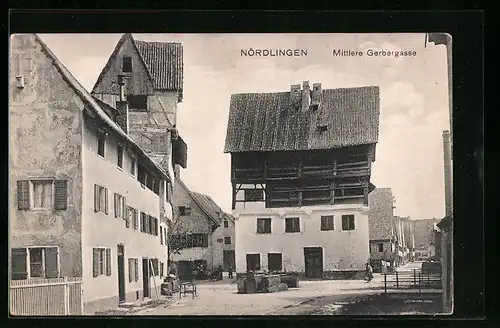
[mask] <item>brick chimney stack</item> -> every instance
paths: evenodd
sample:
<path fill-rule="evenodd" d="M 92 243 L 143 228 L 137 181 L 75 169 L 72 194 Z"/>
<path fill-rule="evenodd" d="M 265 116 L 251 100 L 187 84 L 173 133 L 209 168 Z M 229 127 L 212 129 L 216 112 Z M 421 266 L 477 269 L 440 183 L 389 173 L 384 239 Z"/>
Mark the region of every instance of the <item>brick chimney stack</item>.
<path fill-rule="evenodd" d="M 128 103 L 126 99 L 125 92 L 125 80 L 123 75 L 118 75 L 119 95 L 119 101 L 116 102 L 116 107 L 120 113 L 117 116 L 117 123 L 122 129 L 125 133 L 129 134 L 129 112 Z"/>
<path fill-rule="evenodd" d="M 308 111 L 310 107 L 311 103 L 311 94 L 310 90 L 309 81 L 303 81 L 302 94 L 302 103 L 301 101 L 302 107 L 302 111 Z"/>
<path fill-rule="evenodd" d="M 291 103 L 297 107 L 300 106 L 301 100 L 301 88 L 300 84 L 296 84 L 298 85 L 291 85 L 290 92 L 290 99 Z"/>

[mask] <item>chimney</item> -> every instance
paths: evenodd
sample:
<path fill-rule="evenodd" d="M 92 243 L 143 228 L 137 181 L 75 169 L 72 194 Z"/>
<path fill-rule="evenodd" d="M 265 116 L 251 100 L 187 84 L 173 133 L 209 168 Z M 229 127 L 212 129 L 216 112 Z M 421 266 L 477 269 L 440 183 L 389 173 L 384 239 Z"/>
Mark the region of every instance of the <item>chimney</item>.
<path fill-rule="evenodd" d="M 443 133 L 443 144 L 444 166 L 444 172 L 445 194 L 445 215 L 448 216 L 452 214 L 453 210 L 453 202 L 452 179 L 452 165 L 451 144 L 451 140 L 450 132 L 446 129 Z"/>
<path fill-rule="evenodd" d="M 125 80 L 123 75 L 118 75 L 119 95 L 119 101 L 116 102 L 116 108 L 118 109 L 119 113 L 117 117 L 117 121 L 118 125 L 122 128 L 125 133 L 129 134 L 129 112 L 128 103 L 125 96 Z"/>
<path fill-rule="evenodd" d="M 301 88 L 300 84 L 296 85 L 291 85 L 290 94 L 290 100 L 291 104 L 297 108 L 300 106 L 301 94 Z"/>
<path fill-rule="evenodd" d="M 312 96 L 311 103 L 311 108 L 314 110 L 320 109 L 319 108 L 322 98 L 322 94 L 321 83 L 314 83 L 313 86 L 312 93 L 311 91 Z"/>
<path fill-rule="evenodd" d="M 302 96 L 302 111 L 308 111 L 310 107 L 311 101 L 311 96 L 309 84 L 309 81 L 303 81 Z"/>

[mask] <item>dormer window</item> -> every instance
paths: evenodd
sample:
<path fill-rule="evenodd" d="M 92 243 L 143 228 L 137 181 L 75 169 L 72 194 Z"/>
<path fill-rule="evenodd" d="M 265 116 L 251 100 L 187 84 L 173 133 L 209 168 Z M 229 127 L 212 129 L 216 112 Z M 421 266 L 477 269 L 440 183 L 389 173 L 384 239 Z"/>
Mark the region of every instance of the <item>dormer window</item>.
<path fill-rule="evenodd" d="M 122 60 L 122 71 L 126 73 L 131 73 L 132 71 L 132 59 L 131 57 L 125 56 Z"/>
<path fill-rule="evenodd" d="M 327 125 L 319 125 L 321 126 L 317 126 L 319 127 L 317 128 L 319 132 L 323 132 L 327 131 L 328 127 Z"/>

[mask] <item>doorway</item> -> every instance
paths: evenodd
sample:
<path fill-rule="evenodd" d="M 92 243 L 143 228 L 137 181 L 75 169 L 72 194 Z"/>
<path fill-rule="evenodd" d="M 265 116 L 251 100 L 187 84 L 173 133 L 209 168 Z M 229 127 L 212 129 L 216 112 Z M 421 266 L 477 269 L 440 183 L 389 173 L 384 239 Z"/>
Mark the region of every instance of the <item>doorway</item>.
<path fill-rule="evenodd" d="M 149 259 L 147 258 L 143 258 L 142 261 L 143 281 L 143 298 L 150 297 L 150 285 L 149 276 L 150 278 L 149 269 Z"/>
<path fill-rule="evenodd" d="M 227 271 L 229 267 L 230 263 L 234 272 L 235 270 L 235 251 L 233 250 L 223 250 L 223 267 L 225 271 Z"/>
<path fill-rule="evenodd" d="M 124 256 L 124 246 L 122 245 L 118 245 L 117 247 L 118 273 L 118 284 L 119 302 L 121 303 L 125 302 L 125 277 Z"/>
<path fill-rule="evenodd" d="M 308 247 L 304 248 L 305 270 L 305 277 L 310 278 L 321 279 L 323 276 L 323 249 L 320 247 Z"/>

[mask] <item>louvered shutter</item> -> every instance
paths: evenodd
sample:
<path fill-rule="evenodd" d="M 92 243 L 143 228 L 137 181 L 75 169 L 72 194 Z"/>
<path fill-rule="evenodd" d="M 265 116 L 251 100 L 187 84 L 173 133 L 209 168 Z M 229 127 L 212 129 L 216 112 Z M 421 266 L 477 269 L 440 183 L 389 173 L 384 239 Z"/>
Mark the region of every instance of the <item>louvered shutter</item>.
<path fill-rule="evenodd" d="M 97 277 L 99 274 L 99 249 L 95 248 L 93 248 L 93 277 Z"/>
<path fill-rule="evenodd" d="M 67 208 L 67 196 L 68 192 L 67 187 L 67 180 L 55 180 L 54 184 L 55 194 L 55 202 L 54 206 L 56 210 L 66 210 Z"/>
<path fill-rule="evenodd" d="M 99 211 L 100 203 L 99 194 L 100 196 L 99 190 L 99 186 L 95 184 L 94 187 L 94 211 L 97 212 Z"/>
<path fill-rule="evenodd" d="M 134 263 L 133 259 L 129 258 L 128 260 L 129 276 L 129 283 L 133 281 L 134 275 L 133 268 L 134 270 Z"/>
<path fill-rule="evenodd" d="M 203 234 L 203 247 L 208 247 L 208 234 Z"/>
<path fill-rule="evenodd" d="M 160 262 L 160 277 L 163 277 L 164 273 L 164 263 L 162 262 Z"/>
<path fill-rule="evenodd" d="M 59 276 L 58 263 L 58 251 L 57 247 L 51 247 L 49 248 L 45 248 L 45 270 L 46 278 L 56 278 Z"/>
<path fill-rule="evenodd" d="M 126 228 L 130 228 L 131 218 L 133 214 L 133 210 L 131 208 L 127 208 L 125 216 L 125 224 Z"/>
<path fill-rule="evenodd" d="M 135 281 L 137 282 L 139 278 L 139 264 L 138 259 L 136 259 L 134 260 L 135 264 L 135 271 L 134 269 L 135 273 L 134 271 L 135 275 Z"/>
<path fill-rule="evenodd" d="M 159 223 L 157 218 L 155 218 L 155 236 L 158 236 L 159 231 L 158 233 L 159 227 Z"/>
<path fill-rule="evenodd" d="M 133 219 L 134 223 L 133 225 L 135 230 L 139 229 L 138 228 L 138 211 L 135 209 L 134 208 L 133 215 Z"/>
<path fill-rule="evenodd" d="M 107 248 L 106 251 L 106 274 L 107 276 L 111 276 L 111 249 Z"/>
<path fill-rule="evenodd" d="M 115 218 L 118 218 L 119 216 L 119 195 L 116 193 L 114 193 L 114 212 Z"/>
<path fill-rule="evenodd" d="M 11 280 L 20 280 L 27 279 L 28 275 L 27 268 L 27 252 L 26 248 L 13 248 L 11 251 Z"/>
<path fill-rule="evenodd" d="M 163 230 L 160 226 L 160 244 L 163 245 Z"/>
<path fill-rule="evenodd" d="M 105 205 L 105 214 L 108 214 L 108 189 L 106 188 L 104 188 Z"/>
<path fill-rule="evenodd" d="M 17 182 L 17 187 L 18 209 L 21 210 L 29 210 L 30 206 L 30 198 L 29 185 L 29 181 L 27 180 L 20 180 L 18 181 Z"/>
<path fill-rule="evenodd" d="M 122 196 L 122 218 L 125 220 L 127 220 L 127 212 L 126 197 L 124 196 Z"/>

